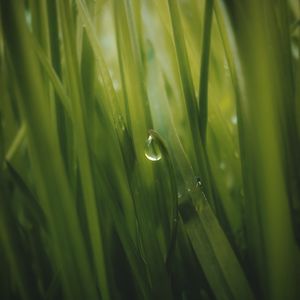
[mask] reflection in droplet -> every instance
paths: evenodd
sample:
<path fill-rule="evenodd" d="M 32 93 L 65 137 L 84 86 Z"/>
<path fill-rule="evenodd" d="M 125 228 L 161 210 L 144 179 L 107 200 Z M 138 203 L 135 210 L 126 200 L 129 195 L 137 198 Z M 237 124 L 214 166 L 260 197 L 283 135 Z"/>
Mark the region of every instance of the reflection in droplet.
<path fill-rule="evenodd" d="M 152 135 L 149 135 L 148 139 L 146 140 L 145 147 L 145 154 L 146 158 L 152 161 L 157 161 L 161 159 L 162 157 L 161 150 L 160 152 L 159 146 L 156 142 Z"/>

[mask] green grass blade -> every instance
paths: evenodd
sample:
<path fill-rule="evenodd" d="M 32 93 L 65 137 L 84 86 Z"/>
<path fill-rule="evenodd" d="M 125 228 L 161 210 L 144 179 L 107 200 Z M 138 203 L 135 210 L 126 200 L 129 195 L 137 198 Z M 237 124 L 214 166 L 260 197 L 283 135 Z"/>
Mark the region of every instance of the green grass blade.
<path fill-rule="evenodd" d="M 232 15 L 234 9 L 225 1 L 217 4 L 218 9 L 224 9 L 220 18 L 229 16 L 239 23 L 239 31 L 232 30 L 231 25 L 226 26 L 226 36 L 229 47 L 233 52 L 228 51 L 230 64 L 233 68 L 233 81 L 237 91 L 237 104 L 238 110 L 243 179 L 244 179 L 246 202 L 246 221 L 250 260 L 253 265 L 252 272 L 258 276 L 257 284 L 264 296 L 274 299 L 283 299 L 285 296 L 295 300 L 298 292 L 294 282 L 296 275 L 296 269 L 292 262 L 297 260 L 298 256 L 292 231 L 290 212 L 288 203 L 289 187 L 283 176 L 286 166 L 282 155 L 285 151 L 283 141 L 286 137 L 284 131 L 285 125 L 279 120 L 282 115 L 280 102 L 285 98 L 284 92 L 285 86 L 282 81 L 280 60 L 284 54 L 281 47 L 276 47 L 277 40 L 275 36 L 274 12 L 269 2 L 265 3 L 254 2 L 241 7 Z M 250 29 L 246 20 L 253 17 L 255 26 Z M 272 45 L 277 49 L 274 53 L 267 45 Z M 253 65 L 258 61 L 262 62 L 258 65 Z M 274 84 L 269 83 L 271 77 Z M 272 148 L 272 156 L 268 150 Z M 244 51 L 251 54 L 250 58 Z M 263 20 L 269 20 L 265 24 Z M 288 251 L 289 256 L 285 256 Z"/>
<path fill-rule="evenodd" d="M 203 144 L 205 145 L 206 143 L 207 116 L 208 112 L 208 82 L 210 51 L 210 44 L 211 30 L 213 14 L 213 0 L 206 0 L 205 3 L 203 24 L 202 41 L 202 50 L 200 64 L 200 73 L 199 96 L 199 112 L 200 132 Z"/>
<path fill-rule="evenodd" d="M 66 92 L 64 87 L 52 66 L 51 63 L 38 44 L 33 40 L 32 40 L 35 50 L 40 62 L 42 65 L 44 70 L 51 81 L 55 90 L 59 97 L 59 98 L 62 102 L 62 104 L 66 111 L 71 120 L 72 119 L 71 106 L 71 102 L 69 97 Z"/>
<path fill-rule="evenodd" d="M 198 173 L 202 180 L 210 202 L 213 207 L 215 206 L 212 191 L 211 183 L 210 183 L 208 167 L 205 158 L 205 154 L 200 133 L 198 114 L 197 102 L 193 83 L 187 55 L 180 17 L 178 4 L 177 1 L 172 1 L 168 1 L 175 45 L 181 80 L 181 83 L 184 95 L 185 104 L 188 112 L 189 124 L 192 134 L 194 146 L 194 153 L 196 154 L 197 166 L 194 167 L 197 174 Z"/>
<path fill-rule="evenodd" d="M 109 299 L 109 291 L 107 279 L 103 249 L 103 243 L 99 218 L 96 207 L 96 201 L 91 169 L 91 163 L 86 136 L 87 130 L 85 122 L 87 117 L 85 108 L 83 105 L 82 93 L 83 93 L 80 81 L 77 61 L 76 56 L 72 49 L 76 48 L 75 45 L 75 38 L 73 29 L 67 20 L 72 20 L 72 15 L 71 6 L 67 3 L 57 2 L 59 14 L 58 13 L 61 24 L 62 35 L 64 39 L 63 47 L 66 60 L 66 70 L 72 101 L 74 117 L 77 121 L 74 127 L 77 137 L 75 140 L 80 172 L 80 177 L 82 182 L 84 198 L 85 198 L 86 212 L 88 216 L 88 228 L 92 246 L 93 256 L 93 260 L 95 264 L 96 272 L 100 290 L 103 299 Z"/>
<path fill-rule="evenodd" d="M 209 283 L 215 295 L 216 299 L 255 299 L 244 273 L 225 235 L 211 209 L 208 204 L 203 192 L 198 189 L 193 190 L 192 198 L 195 203 L 195 207 L 191 199 L 181 203 L 179 209 L 184 226 L 193 248 L 206 276 Z"/>
<path fill-rule="evenodd" d="M 1 1 L 1 9 L 5 36 L 9 46 L 10 54 L 13 59 L 17 79 L 21 90 L 23 103 L 20 104 L 26 121 L 30 143 L 30 148 L 33 161 L 35 178 L 38 184 L 38 194 L 42 203 L 42 207 L 47 210 L 47 217 L 51 227 L 51 234 L 55 242 L 51 247 L 51 251 L 56 265 L 60 270 L 60 274 L 66 295 L 74 299 L 79 298 L 86 292 L 91 296 L 95 295 L 96 291 L 91 284 L 92 278 L 87 259 L 81 235 L 74 236 L 75 231 L 80 233 L 79 225 L 77 221 L 74 209 L 72 206 L 72 197 L 62 163 L 57 140 L 55 134 L 48 117 L 47 105 L 42 101 L 48 98 L 44 92 L 37 60 L 29 43 L 30 39 L 28 30 L 25 23 L 24 14 L 24 8 L 21 2 L 10 3 Z M 75 284 L 82 280 L 86 285 L 85 289 Z M 74 266 L 82 271 L 74 275 Z M 64 245 L 66 252 L 60 250 L 58 245 Z M 61 214 L 58 218 L 57 214 L 67 213 L 64 219 Z M 71 252 L 75 253 L 70 257 Z"/>

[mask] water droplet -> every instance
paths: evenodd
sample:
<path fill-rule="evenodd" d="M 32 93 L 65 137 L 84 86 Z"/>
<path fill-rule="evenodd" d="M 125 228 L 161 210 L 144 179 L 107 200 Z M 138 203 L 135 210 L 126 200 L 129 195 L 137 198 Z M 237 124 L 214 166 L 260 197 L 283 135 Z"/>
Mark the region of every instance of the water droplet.
<path fill-rule="evenodd" d="M 152 161 L 159 161 L 162 157 L 162 155 L 158 145 L 152 135 L 149 135 L 148 139 L 146 140 L 145 147 L 145 154 L 146 158 Z"/>
<path fill-rule="evenodd" d="M 192 177 L 191 179 L 187 180 L 186 185 L 185 191 L 184 194 L 189 193 L 193 193 L 197 191 L 198 189 L 202 189 L 202 183 L 199 176 L 195 176 L 197 177 Z"/>
<path fill-rule="evenodd" d="M 196 185 L 197 187 L 201 187 L 202 185 L 202 181 L 201 183 L 200 177 L 196 177 Z"/>

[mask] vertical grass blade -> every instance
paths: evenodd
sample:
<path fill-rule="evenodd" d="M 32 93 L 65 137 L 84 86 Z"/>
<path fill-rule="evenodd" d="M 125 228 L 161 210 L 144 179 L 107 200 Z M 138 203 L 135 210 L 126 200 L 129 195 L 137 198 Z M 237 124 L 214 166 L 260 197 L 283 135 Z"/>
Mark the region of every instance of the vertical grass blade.
<path fill-rule="evenodd" d="M 291 218 L 288 204 L 289 186 L 282 175 L 285 174 L 283 137 L 285 125 L 279 121 L 282 115 L 280 110 L 285 88 L 281 76 L 280 56 L 284 55 L 280 47 L 276 47 L 274 11 L 270 2 L 263 2 L 256 1 L 239 6 L 236 2 L 233 6 L 227 2 L 218 1 L 218 9 L 223 8 L 223 17 L 230 16 L 231 24 L 235 24 L 231 33 L 230 26 L 226 26 L 227 41 L 233 51 L 237 50 L 238 52 L 229 53 L 229 59 L 233 68 L 233 75 L 234 83 L 237 88 L 237 105 L 239 112 L 240 145 L 243 164 L 242 167 L 246 199 L 246 222 L 249 245 L 249 261 L 253 264 L 252 275 L 259 276 L 258 285 L 265 297 L 275 299 L 283 299 L 287 297 L 295 300 L 298 290 L 294 281 L 296 277 L 296 269 L 293 263 L 298 257 L 292 230 Z M 254 20 L 251 28 L 246 19 Z M 277 48 L 275 52 L 271 50 L 270 45 Z M 268 148 L 273 147 L 271 155 Z"/>
<path fill-rule="evenodd" d="M 27 126 L 31 153 L 34 160 L 34 173 L 38 188 L 37 192 L 41 201 L 41 205 L 47 212 L 47 218 L 51 228 L 51 235 L 55 242 L 51 246 L 51 252 L 63 283 L 63 289 L 66 296 L 78 300 L 87 294 L 91 297 L 96 297 L 96 291 L 92 284 L 92 276 L 82 239 L 81 233 L 72 202 L 72 196 L 63 166 L 62 160 L 54 130 L 49 119 L 47 108 L 44 101 L 47 97 L 44 92 L 37 60 L 29 43 L 30 39 L 24 16 L 23 2 L 11 2 L 1 1 L 1 10 L 4 33 L 16 73 L 17 80 L 22 96 L 21 106 Z M 74 266 L 79 271 L 74 274 Z M 78 282 L 85 282 L 84 286 Z"/>
<path fill-rule="evenodd" d="M 213 0 L 206 0 L 205 3 L 203 23 L 202 42 L 202 48 L 200 64 L 200 73 L 199 96 L 199 114 L 200 132 L 203 144 L 206 144 L 207 117 L 208 113 L 208 76 L 209 74 L 210 46 L 211 30 L 213 14 Z"/>

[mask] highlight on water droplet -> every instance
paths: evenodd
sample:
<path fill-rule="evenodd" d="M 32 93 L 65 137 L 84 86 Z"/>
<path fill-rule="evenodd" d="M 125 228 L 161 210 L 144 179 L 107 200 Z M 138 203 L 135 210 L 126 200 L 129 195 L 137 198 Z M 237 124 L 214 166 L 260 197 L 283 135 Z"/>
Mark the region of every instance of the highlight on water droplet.
<path fill-rule="evenodd" d="M 192 177 L 186 181 L 185 186 L 185 193 L 192 193 L 197 192 L 198 189 L 202 189 L 203 188 L 200 176 L 194 176 L 196 177 Z"/>
<path fill-rule="evenodd" d="M 202 184 L 201 180 L 199 176 L 197 176 L 196 179 L 196 185 L 197 187 L 201 187 L 202 185 Z"/>
<path fill-rule="evenodd" d="M 150 134 L 149 135 L 145 143 L 145 157 L 151 161 L 159 161 L 162 157 L 162 156 L 158 143 L 156 142 L 154 137 Z"/>

